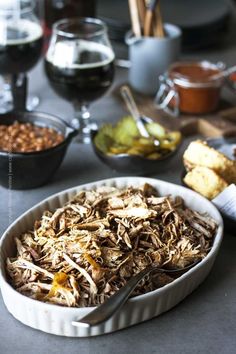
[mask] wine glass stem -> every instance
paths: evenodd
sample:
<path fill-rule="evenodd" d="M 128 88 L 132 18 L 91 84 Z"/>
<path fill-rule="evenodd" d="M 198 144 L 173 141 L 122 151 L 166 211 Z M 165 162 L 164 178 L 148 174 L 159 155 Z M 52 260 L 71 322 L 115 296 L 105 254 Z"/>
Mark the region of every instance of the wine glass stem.
<path fill-rule="evenodd" d="M 27 77 L 25 73 L 20 73 L 22 74 L 13 74 L 11 80 L 12 78 L 11 83 L 13 99 L 13 104 L 14 110 L 24 111 L 26 108 L 27 85 L 28 83 Z"/>
<path fill-rule="evenodd" d="M 88 107 L 90 107 L 86 104 L 74 104 L 75 110 L 75 117 L 72 121 L 72 126 L 77 129 L 79 129 L 79 133 L 77 141 L 84 143 L 90 143 L 91 139 L 90 135 L 92 130 L 97 129 L 97 125 L 93 122 L 91 120 L 91 116 Z"/>

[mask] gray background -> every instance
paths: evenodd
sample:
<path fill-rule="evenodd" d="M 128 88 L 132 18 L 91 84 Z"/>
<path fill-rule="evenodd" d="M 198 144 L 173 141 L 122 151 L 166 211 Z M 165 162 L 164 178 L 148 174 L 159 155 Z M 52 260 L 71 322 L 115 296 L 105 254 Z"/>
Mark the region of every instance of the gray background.
<path fill-rule="evenodd" d="M 73 338 L 59 337 L 41 332 L 27 327 L 16 320 L 8 313 L 1 298 L 0 301 L 0 354 L 85 353 L 91 354 L 130 353 L 142 354 L 147 353 L 223 353 L 228 354 L 235 353 L 236 341 L 235 331 L 236 327 L 236 235 L 225 234 L 222 246 L 212 271 L 204 283 L 190 296 L 169 312 L 147 322 L 112 334 L 91 338 Z M 61 167 L 53 180 L 47 185 L 34 190 L 24 191 L 8 191 L 0 186 L 0 235 L 10 223 L 9 216 L 13 220 L 22 213 L 36 203 L 54 193 L 73 186 L 100 179 L 121 176 L 104 165 L 96 158 L 90 146 L 84 146 L 72 143 Z M 57 114 L 63 118 L 70 120 L 73 115 L 72 107 L 65 101 L 56 97 L 48 86 L 41 63 L 30 73 L 30 92 L 40 95 L 41 101 L 40 110 Z M 219 48 L 211 48 L 191 54 L 185 54 L 185 58 L 208 59 L 212 61 L 223 60 L 228 65 L 235 64 L 236 51 L 235 36 L 235 25 L 233 21 L 230 33 L 227 37 L 224 45 Z M 100 122 L 115 120 L 126 113 L 113 96 L 111 90 L 107 95 L 93 104 L 91 110 L 93 117 Z M 182 168 L 181 155 L 188 141 L 186 141 L 167 171 L 157 171 L 153 177 L 179 184 Z M 127 80 L 127 71 L 123 69 L 117 69 L 115 83 L 113 87 Z M 236 104 L 236 94 L 232 94 L 226 89 L 223 95 Z M 8 206 L 12 199 L 12 206 L 10 212 Z"/>

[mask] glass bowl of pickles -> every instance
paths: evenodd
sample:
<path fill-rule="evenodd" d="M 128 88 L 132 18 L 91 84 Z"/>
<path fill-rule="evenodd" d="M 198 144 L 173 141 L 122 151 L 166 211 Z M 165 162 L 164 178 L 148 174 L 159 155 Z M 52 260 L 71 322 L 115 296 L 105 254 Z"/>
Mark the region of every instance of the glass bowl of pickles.
<path fill-rule="evenodd" d="M 113 125 L 109 123 L 103 125 L 96 131 L 92 132 L 92 143 L 94 151 L 98 158 L 114 170 L 126 173 L 145 174 L 157 171 L 158 165 L 163 167 L 175 153 L 179 147 L 182 139 L 180 131 L 170 131 L 168 130 L 158 123 L 146 117 L 142 117 L 146 129 L 149 135 L 148 137 L 142 136 L 133 117 L 129 116 L 125 116 Z"/>

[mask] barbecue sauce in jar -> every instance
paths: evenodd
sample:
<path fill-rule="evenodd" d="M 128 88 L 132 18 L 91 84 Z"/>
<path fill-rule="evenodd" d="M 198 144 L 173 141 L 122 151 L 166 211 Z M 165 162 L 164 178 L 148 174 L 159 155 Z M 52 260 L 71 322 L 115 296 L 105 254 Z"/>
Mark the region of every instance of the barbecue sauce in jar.
<path fill-rule="evenodd" d="M 193 114 L 202 114 L 209 113 L 216 110 L 219 104 L 220 92 L 223 80 L 224 79 L 214 77 L 222 71 L 214 64 L 204 61 L 202 62 L 181 62 L 172 65 L 169 71 L 169 78 L 173 81 L 176 92 L 177 91 L 179 98 L 179 110 L 184 113 Z"/>

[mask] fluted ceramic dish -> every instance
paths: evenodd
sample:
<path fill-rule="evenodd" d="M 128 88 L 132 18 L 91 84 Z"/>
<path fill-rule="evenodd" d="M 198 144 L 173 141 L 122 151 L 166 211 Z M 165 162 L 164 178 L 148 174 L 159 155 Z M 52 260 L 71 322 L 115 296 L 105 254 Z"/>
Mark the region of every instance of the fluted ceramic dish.
<path fill-rule="evenodd" d="M 223 228 L 223 224 L 222 219 L 217 209 L 207 200 L 196 193 L 186 188 L 162 181 L 154 179 L 138 177 L 124 177 L 104 180 L 75 187 L 54 195 L 46 199 L 29 210 L 17 219 L 6 231 L 2 237 L 0 244 L 0 257 L 1 261 L 0 276 L 0 282 L 3 299 L 8 310 L 16 319 L 33 328 L 46 332 L 62 336 L 81 337 L 99 335 L 112 332 L 150 319 L 170 309 L 176 305 L 188 295 L 206 278 L 212 267 L 219 249 L 222 238 Z M 117 314 L 104 324 L 90 328 L 72 326 L 72 322 L 86 315 L 93 308 L 69 308 L 51 304 L 47 304 L 27 297 L 19 293 L 8 283 L 5 270 L 5 264 L 6 258 L 14 256 L 16 252 L 14 242 L 14 236 L 19 235 L 23 232 L 33 227 L 34 220 L 39 219 L 44 210 L 54 210 L 62 206 L 82 189 L 93 189 L 102 186 L 114 186 L 120 188 L 124 188 L 130 186 L 141 186 L 145 183 L 149 183 L 158 189 L 160 195 L 166 195 L 170 194 L 174 196 L 178 195 L 183 197 L 187 206 L 200 212 L 206 212 L 217 221 L 219 226 L 214 240 L 213 247 L 205 258 L 198 264 L 177 279 L 161 288 L 148 293 L 129 299 L 123 308 Z"/>

